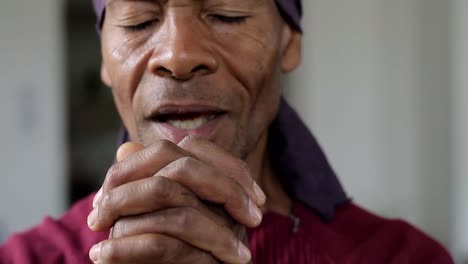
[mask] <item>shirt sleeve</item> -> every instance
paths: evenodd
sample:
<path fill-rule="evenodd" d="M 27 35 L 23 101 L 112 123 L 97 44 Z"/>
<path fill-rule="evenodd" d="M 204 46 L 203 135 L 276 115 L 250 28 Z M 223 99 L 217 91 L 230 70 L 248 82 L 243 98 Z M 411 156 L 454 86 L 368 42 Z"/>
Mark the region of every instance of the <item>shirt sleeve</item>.
<path fill-rule="evenodd" d="M 45 218 L 41 224 L 25 232 L 16 234 L 10 237 L 5 244 L 0 245 L 0 264 L 83 264 L 92 263 L 88 256 L 89 249 L 95 244 L 100 242 L 108 237 L 108 232 L 97 233 L 93 232 L 87 227 L 86 220 L 87 216 L 92 208 L 91 203 L 93 195 L 91 195 L 76 204 L 66 213 L 59 219 Z"/>

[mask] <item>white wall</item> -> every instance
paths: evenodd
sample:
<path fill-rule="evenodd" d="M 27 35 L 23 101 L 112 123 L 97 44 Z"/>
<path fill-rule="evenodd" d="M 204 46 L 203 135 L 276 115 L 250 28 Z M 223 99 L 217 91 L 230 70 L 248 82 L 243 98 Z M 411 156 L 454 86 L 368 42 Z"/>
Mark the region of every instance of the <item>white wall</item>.
<path fill-rule="evenodd" d="M 66 202 L 65 178 L 64 121 L 65 89 L 62 85 L 63 72 L 61 34 L 62 21 L 60 0 L 23 1 L 7 0 L 0 3 L 0 98 L 0 145 L 2 149 L 0 153 L 0 242 L 11 232 L 21 230 L 39 222 L 46 214 L 57 215 L 62 212 Z"/>
<path fill-rule="evenodd" d="M 460 261 L 467 258 L 468 238 L 468 210 L 466 205 L 468 184 L 468 135 L 467 75 L 468 69 L 468 1 L 462 0 L 303 0 L 306 16 L 304 20 L 305 36 L 303 67 L 289 78 L 286 93 L 318 137 L 351 197 L 362 205 L 386 216 L 405 218 L 436 237 L 453 251 Z M 46 214 L 56 215 L 63 211 L 65 194 L 64 101 L 61 32 L 62 19 L 59 15 L 62 11 L 59 0 L 23 1 L 7 0 L 0 3 L 0 118 L 1 122 L 0 141 L 3 150 L 0 154 L 0 237 L 38 222 Z"/>
<path fill-rule="evenodd" d="M 465 76 L 468 68 L 466 55 L 459 50 L 455 55 L 460 65 L 459 76 L 465 78 L 454 98 L 463 109 L 456 109 L 460 114 L 457 118 L 463 128 L 452 127 L 451 117 L 454 113 L 451 108 L 452 68 L 451 53 L 452 30 L 460 21 L 452 21 L 451 1 L 429 0 L 303 0 L 306 15 L 304 21 L 304 59 L 302 68 L 287 79 L 288 88 L 284 91 L 317 136 L 350 196 L 358 203 L 376 212 L 392 218 L 404 218 L 435 237 L 454 252 L 457 247 L 456 257 L 462 257 L 461 250 L 467 252 L 468 230 L 465 225 L 468 219 L 468 209 L 463 222 L 459 222 L 459 240 L 455 239 L 452 227 L 459 216 L 459 210 L 468 198 L 461 195 L 468 190 L 467 179 L 461 175 L 468 173 L 466 158 L 468 154 L 466 143 L 467 122 L 466 89 L 468 82 Z M 452 144 L 459 145 L 463 136 L 465 145 L 456 154 L 458 158 L 458 182 L 453 172 L 451 140 L 452 129 L 460 131 L 458 139 Z M 464 33 L 457 46 L 468 47 L 466 31 L 468 27 L 456 26 L 458 34 Z M 463 5 L 465 15 L 457 16 L 467 22 L 466 0 L 458 0 L 457 11 Z M 458 196 L 453 195 L 454 188 L 458 188 Z M 455 198 L 459 207 L 453 207 Z M 464 240 L 464 249 L 459 245 Z"/>
<path fill-rule="evenodd" d="M 453 36 L 452 55 L 453 82 L 452 107 L 452 115 L 453 127 L 452 136 L 454 177 L 453 186 L 454 191 L 451 196 L 454 202 L 452 206 L 453 210 L 452 216 L 454 221 L 453 234 L 453 246 L 455 254 L 460 257 L 460 263 L 462 259 L 468 263 L 468 208 L 467 204 L 468 200 L 468 104 L 468 1 L 464 0 L 453 0 L 452 13 Z"/>

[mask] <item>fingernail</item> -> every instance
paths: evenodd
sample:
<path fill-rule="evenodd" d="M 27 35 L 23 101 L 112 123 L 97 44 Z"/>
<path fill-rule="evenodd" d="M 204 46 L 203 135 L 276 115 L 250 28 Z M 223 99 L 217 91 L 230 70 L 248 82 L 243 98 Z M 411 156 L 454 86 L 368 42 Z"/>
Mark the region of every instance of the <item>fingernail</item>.
<path fill-rule="evenodd" d="M 103 190 L 102 189 L 101 187 L 98 192 L 96 194 L 93 200 L 93 208 L 96 208 L 98 202 L 100 202 Z"/>
<path fill-rule="evenodd" d="M 255 223 L 253 224 L 257 225 L 261 222 L 262 218 L 262 214 L 258 207 L 250 200 L 249 201 L 249 212 Z"/>
<path fill-rule="evenodd" d="M 89 254 L 90 259 L 95 263 L 99 261 L 101 248 L 102 246 L 102 242 L 100 243 L 95 245 L 90 249 Z"/>
<path fill-rule="evenodd" d="M 259 205 L 263 205 L 266 201 L 266 196 L 265 194 L 260 187 L 255 181 L 254 183 L 254 191 L 257 197 Z"/>
<path fill-rule="evenodd" d="M 87 221 L 88 225 L 90 228 L 93 227 L 96 222 L 98 214 L 98 208 L 94 208 L 96 209 L 93 209 L 91 213 L 89 215 Z"/>
<path fill-rule="evenodd" d="M 241 259 L 243 263 L 247 263 L 251 258 L 251 254 L 249 249 L 242 243 L 240 241 L 238 251 L 239 256 Z"/>

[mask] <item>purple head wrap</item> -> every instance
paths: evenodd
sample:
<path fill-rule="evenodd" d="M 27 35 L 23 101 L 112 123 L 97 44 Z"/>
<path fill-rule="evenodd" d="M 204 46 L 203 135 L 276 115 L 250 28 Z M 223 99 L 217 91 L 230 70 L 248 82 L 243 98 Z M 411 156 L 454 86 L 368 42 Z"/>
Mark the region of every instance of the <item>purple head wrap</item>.
<path fill-rule="evenodd" d="M 284 20 L 292 26 L 296 31 L 303 32 L 301 27 L 300 22 L 302 15 L 302 7 L 301 0 L 275 0 L 279 10 Z M 100 29 L 102 25 L 104 17 L 105 5 L 105 0 L 93 0 L 93 6 L 97 17 L 97 21 L 98 29 Z"/>

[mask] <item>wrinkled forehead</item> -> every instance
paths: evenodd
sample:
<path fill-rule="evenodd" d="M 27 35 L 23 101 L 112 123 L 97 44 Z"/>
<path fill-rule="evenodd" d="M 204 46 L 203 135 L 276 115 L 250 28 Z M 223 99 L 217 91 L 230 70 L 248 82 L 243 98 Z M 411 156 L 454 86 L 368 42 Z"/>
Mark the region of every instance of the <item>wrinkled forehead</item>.
<path fill-rule="evenodd" d="M 289 24 L 296 30 L 302 32 L 301 24 L 300 23 L 302 15 L 302 7 L 301 0 L 275 0 L 279 10 L 284 20 Z M 106 0 L 93 0 L 93 5 L 97 18 L 97 22 L 98 30 L 100 30 L 104 19 L 105 13 L 105 4 Z"/>

